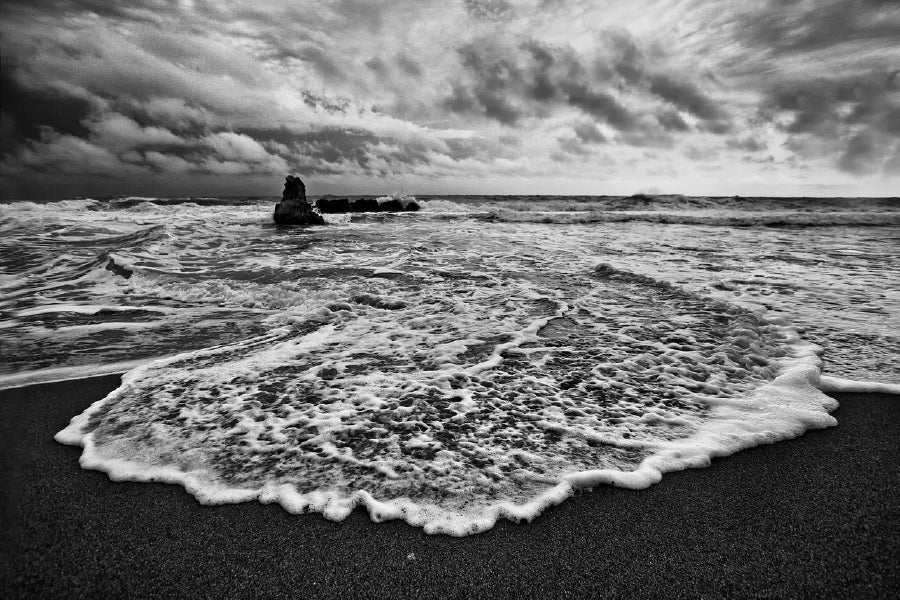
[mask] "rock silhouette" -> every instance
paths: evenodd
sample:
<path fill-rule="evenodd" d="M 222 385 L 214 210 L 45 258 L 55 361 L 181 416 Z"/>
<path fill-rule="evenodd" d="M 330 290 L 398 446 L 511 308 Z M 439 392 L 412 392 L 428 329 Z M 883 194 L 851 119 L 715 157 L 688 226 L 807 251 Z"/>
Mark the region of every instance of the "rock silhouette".
<path fill-rule="evenodd" d="M 383 202 L 379 203 L 378 210 L 380 212 L 398 212 L 403 211 L 403 205 L 399 200 L 395 199 L 391 199 Z"/>
<path fill-rule="evenodd" d="M 331 198 L 322 198 L 316 201 L 316 207 L 323 213 L 329 214 L 340 213 L 385 212 L 417 211 L 421 208 L 415 200 L 399 199 L 394 198 L 380 202 L 373 198 L 359 198 L 352 201 L 346 198 L 335 199 Z"/>
<path fill-rule="evenodd" d="M 318 199 L 315 206 L 323 213 L 329 214 L 350 212 L 350 201 L 346 198 L 339 199 Z"/>
<path fill-rule="evenodd" d="M 323 217 L 313 210 L 313 206 L 307 201 L 305 185 L 299 177 L 290 175 L 286 177 L 284 189 L 281 201 L 275 207 L 273 218 L 277 224 L 288 225 L 321 225 L 325 224 Z"/>
<path fill-rule="evenodd" d="M 358 199 L 351 204 L 350 211 L 353 212 L 374 212 L 378 211 L 378 202 L 373 198 L 365 198 L 363 199 Z"/>

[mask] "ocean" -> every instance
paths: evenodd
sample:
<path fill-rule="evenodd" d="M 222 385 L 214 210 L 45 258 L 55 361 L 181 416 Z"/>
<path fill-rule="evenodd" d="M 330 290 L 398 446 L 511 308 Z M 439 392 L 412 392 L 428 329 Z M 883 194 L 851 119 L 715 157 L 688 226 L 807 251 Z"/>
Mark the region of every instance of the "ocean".
<path fill-rule="evenodd" d="M 400 518 L 429 532 L 465 535 L 490 529 L 498 519 L 529 520 L 580 490 L 608 483 L 638 490 L 659 482 L 665 472 L 709 465 L 712 458 L 836 424 L 829 390 L 900 391 L 900 199 L 800 199 L 657 196 L 632 197 L 419 196 L 420 212 L 327 215 L 325 227 L 279 228 L 272 223 L 273 198 L 122 198 L 0 204 L 0 388 L 125 371 L 122 386 L 92 406 L 55 437 L 59 442 L 83 446 L 81 466 L 106 471 L 112 479 L 178 483 L 202 503 L 277 502 L 290 512 L 316 511 L 338 521 L 363 506 L 374 521 Z"/>

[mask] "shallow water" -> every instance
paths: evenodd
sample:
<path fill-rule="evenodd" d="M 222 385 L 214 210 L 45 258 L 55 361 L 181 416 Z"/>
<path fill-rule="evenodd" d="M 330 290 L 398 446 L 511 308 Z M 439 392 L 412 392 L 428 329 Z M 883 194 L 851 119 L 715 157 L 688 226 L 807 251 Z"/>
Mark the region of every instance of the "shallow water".
<path fill-rule="evenodd" d="M 707 464 L 710 457 L 832 424 L 833 402 L 816 389 L 820 370 L 842 378 L 900 382 L 900 259 L 893 250 L 900 239 L 900 206 L 890 201 L 806 201 L 658 198 L 635 205 L 623 199 L 422 198 L 422 213 L 327 216 L 329 227 L 281 229 L 269 225 L 272 200 L 217 201 L 75 200 L 49 204 L 15 203 L 3 206 L 0 221 L 2 368 L 8 382 L 30 371 L 168 357 L 130 372 L 119 390 L 74 421 L 57 439 L 86 446 L 81 464 L 123 479 L 154 479 L 180 483 L 203 502 L 277 501 L 292 511 L 316 510 L 340 519 L 360 503 L 377 519 L 403 518 L 432 532 L 470 533 L 490 527 L 498 517 L 530 518 L 578 488 L 603 483 L 645 488 L 669 470 Z"/>

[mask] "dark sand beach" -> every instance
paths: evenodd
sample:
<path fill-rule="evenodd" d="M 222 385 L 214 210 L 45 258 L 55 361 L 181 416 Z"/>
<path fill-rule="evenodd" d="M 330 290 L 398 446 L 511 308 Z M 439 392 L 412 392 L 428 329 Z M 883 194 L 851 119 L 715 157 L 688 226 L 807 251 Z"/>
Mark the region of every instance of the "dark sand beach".
<path fill-rule="evenodd" d="M 118 385 L 117 375 L 1 391 L 2 471 L 2 598 L 107 597 L 533 597 L 878 598 L 897 597 L 900 581 L 900 397 L 840 394 L 839 426 L 715 460 L 711 468 L 668 474 L 660 484 L 639 492 L 607 487 L 581 494 L 544 513 L 531 524 L 502 523 L 486 533 L 465 538 L 430 536 L 401 522 L 375 524 L 359 509 L 343 523 L 333 523 L 316 514 L 290 515 L 277 506 L 250 504 L 204 507 L 180 487 L 160 484 L 110 483 L 105 474 L 78 468 L 80 449 L 57 444 L 52 437 L 75 415 Z"/>

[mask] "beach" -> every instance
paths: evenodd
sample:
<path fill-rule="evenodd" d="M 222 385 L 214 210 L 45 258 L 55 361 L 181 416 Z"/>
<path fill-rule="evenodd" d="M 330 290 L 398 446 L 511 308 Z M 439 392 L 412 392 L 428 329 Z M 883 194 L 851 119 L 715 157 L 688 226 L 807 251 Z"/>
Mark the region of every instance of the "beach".
<path fill-rule="evenodd" d="M 2 416 L 2 589 L 3 598 L 53 597 L 524 597 L 887 598 L 900 589 L 900 450 L 895 433 L 900 425 L 900 403 L 895 395 L 838 394 L 837 427 L 810 431 L 798 439 L 756 447 L 713 461 L 711 467 L 667 474 L 659 484 L 638 492 L 604 485 L 569 499 L 528 523 L 499 522 L 488 532 L 462 538 L 432 535 L 398 520 L 375 524 L 361 508 L 342 522 L 330 522 L 318 514 L 290 515 L 279 506 L 254 503 L 204 507 L 177 485 L 110 482 L 106 474 L 78 468 L 79 448 L 58 444 L 52 437 L 72 418 L 119 385 L 118 375 L 1 390 Z"/>
<path fill-rule="evenodd" d="M 496 0 L 449 2 L 274 2 L 261 3 L 137 2 L 121 6 L 94 2 L 0 3 L 0 572 L 0 598 L 900 598 L 900 22 L 900 2 L 563 2 Z"/>

